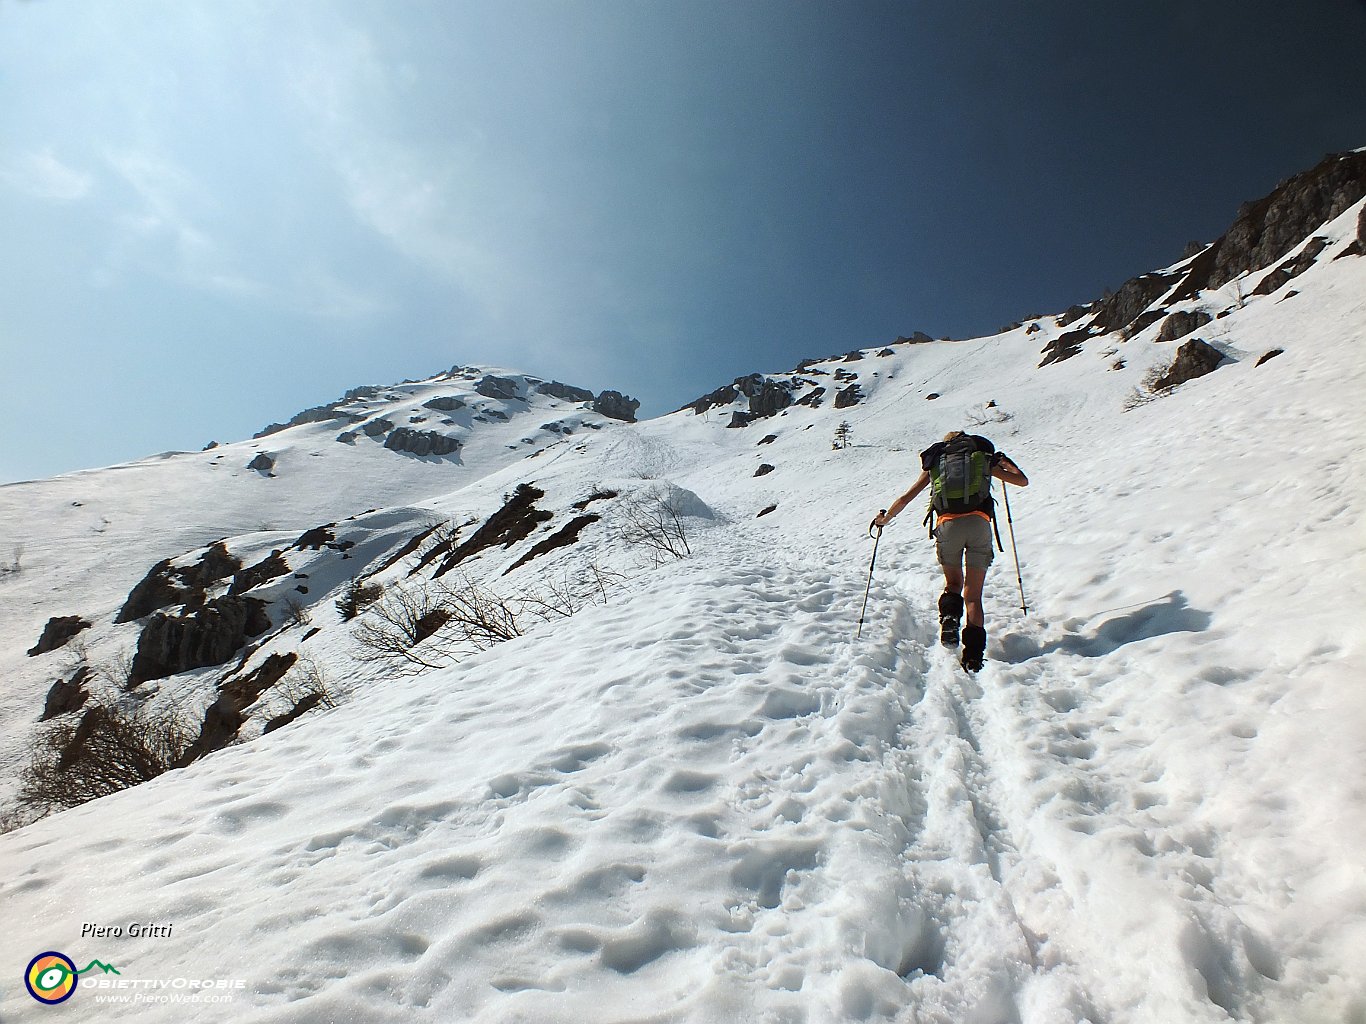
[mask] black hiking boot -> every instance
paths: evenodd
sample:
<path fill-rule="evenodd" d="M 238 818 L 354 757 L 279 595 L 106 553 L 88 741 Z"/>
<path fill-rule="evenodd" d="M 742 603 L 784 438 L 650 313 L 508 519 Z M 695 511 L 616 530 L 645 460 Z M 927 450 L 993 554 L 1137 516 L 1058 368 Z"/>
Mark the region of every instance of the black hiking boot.
<path fill-rule="evenodd" d="M 938 607 L 941 630 L 940 638 L 942 646 L 955 647 L 959 645 L 959 621 L 962 615 L 964 607 L 961 595 L 944 591 L 939 598 Z"/>
<path fill-rule="evenodd" d="M 984 651 L 987 637 L 984 628 L 980 626 L 968 625 L 962 629 L 963 650 L 960 659 L 963 669 L 974 674 L 982 668 L 984 660 Z"/>

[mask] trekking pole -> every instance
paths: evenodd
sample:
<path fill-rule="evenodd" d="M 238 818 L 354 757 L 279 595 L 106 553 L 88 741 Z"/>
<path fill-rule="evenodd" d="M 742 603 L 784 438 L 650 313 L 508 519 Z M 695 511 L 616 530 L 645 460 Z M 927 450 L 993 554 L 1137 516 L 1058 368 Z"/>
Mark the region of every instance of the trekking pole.
<path fill-rule="evenodd" d="M 860 638 L 870 591 L 878 545 L 882 531 L 882 526 L 876 525 L 875 521 L 869 525 L 869 535 L 874 537 L 875 542 L 870 563 L 868 580 L 863 605 L 858 622 L 858 629 L 856 633 L 856 639 Z M 880 510 L 879 516 L 886 515 L 886 510 Z M 876 534 L 872 533 L 876 527 Z"/>
<path fill-rule="evenodd" d="M 1005 500 L 1005 506 L 1007 514 L 1008 528 L 1012 543 L 1012 551 L 1015 563 L 1017 579 L 1021 600 L 1022 612 L 1027 616 L 1027 608 L 1019 564 L 1018 554 L 1013 529 L 1013 520 L 1011 516 L 1008 494 L 1009 484 L 1003 484 L 1002 490 Z"/>

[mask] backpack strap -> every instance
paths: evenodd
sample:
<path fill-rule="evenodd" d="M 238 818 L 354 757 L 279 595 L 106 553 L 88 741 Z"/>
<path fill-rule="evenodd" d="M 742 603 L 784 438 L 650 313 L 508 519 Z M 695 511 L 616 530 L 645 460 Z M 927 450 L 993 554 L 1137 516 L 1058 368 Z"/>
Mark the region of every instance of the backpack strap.
<path fill-rule="evenodd" d="M 922 521 L 922 525 L 928 525 L 928 536 L 932 539 L 934 538 L 936 526 L 936 515 L 932 499 L 927 508 L 926 515 Z"/>

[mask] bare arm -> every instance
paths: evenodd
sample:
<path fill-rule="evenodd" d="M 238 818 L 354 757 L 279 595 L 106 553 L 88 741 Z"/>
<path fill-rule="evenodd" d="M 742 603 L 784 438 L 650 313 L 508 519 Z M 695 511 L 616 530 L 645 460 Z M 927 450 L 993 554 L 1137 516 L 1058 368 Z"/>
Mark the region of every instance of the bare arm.
<path fill-rule="evenodd" d="M 991 475 L 1007 483 L 1022 487 L 1028 486 L 1029 482 L 1027 477 L 1011 459 L 1002 453 L 992 466 Z"/>
<path fill-rule="evenodd" d="M 910 489 L 895 500 L 885 513 L 878 515 L 873 521 L 873 525 L 880 527 L 885 526 L 909 504 L 929 484 L 930 478 L 928 472 L 923 471 L 912 485 Z"/>

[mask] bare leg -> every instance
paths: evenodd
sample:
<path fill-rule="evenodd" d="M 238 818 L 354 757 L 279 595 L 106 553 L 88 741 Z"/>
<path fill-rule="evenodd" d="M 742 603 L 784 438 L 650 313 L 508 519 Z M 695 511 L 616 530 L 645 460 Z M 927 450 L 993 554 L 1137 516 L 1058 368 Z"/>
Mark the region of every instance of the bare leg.
<path fill-rule="evenodd" d="M 962 593 L 966 609 L 966 617 L 968 624 L 980 627 L 984 625 L 984 617 L 982 601 L 986 569 L 968 567 L 965 574 L 960 573 L 959 578 L 963 585 Z"/>

